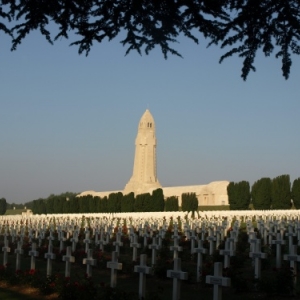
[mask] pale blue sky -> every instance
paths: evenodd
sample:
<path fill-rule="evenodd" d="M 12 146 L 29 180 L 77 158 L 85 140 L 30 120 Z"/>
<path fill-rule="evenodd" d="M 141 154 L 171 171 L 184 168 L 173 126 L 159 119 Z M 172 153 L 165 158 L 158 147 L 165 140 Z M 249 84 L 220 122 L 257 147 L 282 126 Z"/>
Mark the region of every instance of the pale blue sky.
<path fill-rule="evenodd" d="M 148 56 L 132 53 L 125 57 L 125 49 L 116 41 L 94 46 L 89 56 L 78 55 L 76 47 L 69 47 L 67 42 L 61 41 L 51 46 L 38 34 L 32 34 L 21 44 L 16 52 L 10 52 L 10 41 L 1 35 L 0 76 L 1 91 L 0 128 L 0 197 L 5 197 L 9 203 L 13 202 L 20 203 L 66 191 L 77 192 L 88 190 L 102 191 L 123 189 L 132 174 L 135 140 L 139 119 L 148 107 L 156 121 L 157 141 L 158 180 L 164 186 L 204 184 L 217 180 L 239 181 L 246 180 L 252 183 L 262 177 L 273 177 L 289 173 L 292 181 L 300 176 L 300 141 L 299 137 L 300 123 L 300 58 L 294 56 L 290 79 L 286 81 L 281 75 L 280 62 L 273 57 L 265 59 L 261 54 L 256 61 L 257 72 L 250 74 L 246 83 L 240 78 L 241 60 L 237 58 L 230 58 L 220 65 L 218 61 L 223 51 L 215 47 L 206 49 L 206 40 L 198 46 L 184 38 L 175 46 L 185 58 L 171 57 L 165 61 L 158 48 Z"/>

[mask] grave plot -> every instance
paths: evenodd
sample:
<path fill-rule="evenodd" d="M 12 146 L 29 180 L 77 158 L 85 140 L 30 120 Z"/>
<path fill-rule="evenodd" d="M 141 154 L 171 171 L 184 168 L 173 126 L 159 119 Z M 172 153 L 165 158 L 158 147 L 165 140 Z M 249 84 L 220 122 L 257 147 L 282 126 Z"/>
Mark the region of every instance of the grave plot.
<path fill-rule="evenodd" d="M 197 219 L 190 219 L 183 216 L 163 218 L 153 216 L 134 218 L 130 217 L 96 216 L 56 216 L 25 219 L 0 219 L 0 265 L 0 280 L 7 280 L 15 284 L 22 282 L 37 286 L 43 286 L 48 293 L 59 289 L 63 296 L 70 292 L 74 299 L 104 299 L 113 289 L 115 293 L 125 293 L 129 299 L 139 299 L 145 295 L 146 299 L 213 299 L 222 295 L 222 299 L 254 299 L 258 295 L 269 295 L 284 297 L 299 293 L 299 280 L 296 268 L 299 261 L 300 252 L 298 248 L 298 218 L 288 214 L 269 217 L 264 215 L 250 216 L 248 212 L 243 215 L 222 216 L 217 214 L 207 215 Z M 271 284 L 284 277 L 285 284 L 275 286 Z M 295 269 L 290 273 L 290 265 Z M 267 290 L 271 285 L 274 290 Z M 223 263 L 226 267 L 220 268 Z M 281 247 L 278 252 L 279 243 Z"/>

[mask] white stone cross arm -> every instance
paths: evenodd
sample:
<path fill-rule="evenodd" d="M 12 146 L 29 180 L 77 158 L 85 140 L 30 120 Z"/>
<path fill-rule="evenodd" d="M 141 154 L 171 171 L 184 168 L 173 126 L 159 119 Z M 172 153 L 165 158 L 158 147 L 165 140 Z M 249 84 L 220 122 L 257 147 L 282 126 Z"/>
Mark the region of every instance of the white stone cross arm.
<path fill-rule="evenodd" d="M 92 249 L 88 249 L 87 256 L 88 257 L 83 259 L 83 264 L 86 264 L 87 266 L 87 276 L 90 277 L 92 276 L 92 268 L 90 267 L 98 265 L 97 264 L 97 260 L 92 258 L 93 254 L 93 250 Z"/>
<path fill-rule="evenodd" d="M 214 265 L 214 275 L 210 275 L 206 276 L 206 282 L 207 284 L 211 284 L 214 286 L 213 297 L 214 300 L 221 300 L 222 298 L 222 287 L 229 287 L 231 284 L 231 279 L 227 277 L 223 277 L 222 275 L 222 271 L 223 267 L 222 263 L 218 262 L 217 261 Z"/>
<path fill-rule="evenodd" d="M 187 280 L 188 278 L 188 273 L 186 272 L 181 271 L 181 259 L 179 258 L 175 258 L 174 261 L 174 269 L 172 270 L 167 270 L 167 277 L 172 278 L 173 278 L 173 293 L 172 300 L 179 300 L 180 298 L 180 292 L 181 280 Z"/>
<path fill-rule="evenodd" d="M 152 269 L 151 267 L 147 267 L 146 262 L 147 264 L 147 256 L 144 254 L 140 256 L 140 265 L 134 267 L 134 272 L 140 273 L 139 274 L 139 295 L 140 299 L 144 299 L 145 298 L 146 288 L 146 274 L 150 274 L 152 273 Z"/>
<path fill-rule="evenodd" d="M 116 287 L 117 279 L 117 270 L 121 270 L 122 268 L 122 263 L 118 263 L 118 253 L 119 252 L 115 251 L 113 252 L 112 253 L 112 260 L 108 262 L 107 263 L 107 268 L 110 268 L 111 270 L 111 287 L 114 288 Z"/>

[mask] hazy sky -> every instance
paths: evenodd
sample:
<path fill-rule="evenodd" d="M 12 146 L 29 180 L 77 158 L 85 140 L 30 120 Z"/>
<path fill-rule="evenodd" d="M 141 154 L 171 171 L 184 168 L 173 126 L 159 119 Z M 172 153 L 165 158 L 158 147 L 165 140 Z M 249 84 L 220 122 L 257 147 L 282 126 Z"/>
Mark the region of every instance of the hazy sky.
<path fill-rule="evenodd" d="M 240 77 L 242 62 L 239 58 L 230 58 L 220 65 L 218 61 L 223 51 L 215 47 L 206 49 L 207 42 L 202 40 L 199 46 L 184 38 L 175 46 L 185 58 L 171 57 L 166 61 L 158 48 L 148 56 L 132 53 L 125 57 L 125 49 L 119 44 L 119 40 L 94 46 L 89 56 L 78 55 L 76 47 L 68 47 L 69 41 L 59 41 L 53 47 L 38 34 L 32 34 L 21 44 L 16 52 L 10 52 L 10 41 L 1 34 L 0 75 L 1 93 L 0 108 L 0 198 L 5 197 L 9 203 L 20 203 L 68 191 L 72 192 L 122 190 L 132 175 L 135 139 L 139 120 L 148 107 L 156 122 L 157 142 L 158 179 L 163 186 L 203 184 L 219 180 L 239 181 L 246 180 L 251 183 L 263 177 L 274 177 L 289 173 L 292 181 L 300 176 L 300 97 L 300 58 L 294 56 L 290 79 L 286 81 L 281 74 L 281 61 L 274 58 L 264 58 L 261 54 L 256 60 L 257 71 L 250 74 L 246 83 Z"/>

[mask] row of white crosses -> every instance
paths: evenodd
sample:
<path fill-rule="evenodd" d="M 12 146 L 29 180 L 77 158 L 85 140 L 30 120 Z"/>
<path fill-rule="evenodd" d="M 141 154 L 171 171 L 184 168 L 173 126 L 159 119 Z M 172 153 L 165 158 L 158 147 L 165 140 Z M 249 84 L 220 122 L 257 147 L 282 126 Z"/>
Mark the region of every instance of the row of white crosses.
<path fill-rule="evenodd" d="M 217 243 L 217 236 L 219 233 L 219 243 L 224 239 L 224 231 L 226 231 L 226 226 L 222 228 L 220 223 L 214 223 L 213 220 L 208 220 L 202 219 L 197 222 L 190 221 L 191 225 L 185 224 L 184 227 L 184 233 L 191 242 L 191 246 L 193 253 L 197 253 L 198 257 L 199 265 L 201 264 L 201 255 L 204 254 L 206 249 L 203 248 L 203 242 L 206 237 L 208 239 L 210 246 L 209 250 L 211 254 L 216 247 L 215 243 Z M 147 237 L 152 235 L 152 245 L 147 246 L 152 248 L 152 265 L 155 265 L 155 252 L 158 248 L 165 230 L 161 229 L 155 236 L 154 232 L 159 228 L 159 222 L 155 222 L 155 226 L 146 227 L 151 222 L 145 222 L 143 227 L 140 221 L 139 226 L 140 226 L 139 235 L 143 237 L 144 241 L 144 246 L 147 245 Z M 224 265 L 226 268 L 229 264 L 229 257 L 234 255 L 235 245 L 237 238 L 237 232 L 239 225 L 237 221 L 225 242 L 225 250 L 220 250 L 220 254 L 224 256 Z M 170 249 L 174 254 L 174 272 L 179 272 L 178 265 L 178 260 L 175 267 L 175 261 L 178 257 L 178 253 L 182 250 L 178 242 L 180 237 L 178 233 L 178 226 L 174 223 L 174 235 L 173 233 L 174 244 Z M 251 257 L 258 262 L 255 262 L 255 274 L 259 274 L 260 259 L 265 258 L 259 247 L 260 242 L 251 241 L 254 248 L 252 248 Z M 111 235 L 111 227 L 105 227 L 105 231 L 102 227 L 98 233 L 96 227 L 93 228 L 95 236 L 95 245 L 99 241 L 104 240 L 109 241 L 109 235 Z M 86 229 L 84 242 L 86 246 L 87 257 L 85 262 L 90 269 L 87 273 L 91 274 L 91 267 L 93 264 L 88 246 L 91 242 L 90 233 Z M 290 245 L 290 254 L 284 257 L 292 263 L 298 260 L 298 256 L 295 252 L 295 248 Z M 115 244 L 117 254 L 119 251 L 121 246 L 121 231 L 119 226 Z M 138 247 L 137 238 L 134 230 L 131 230 L 130 236 L 133 240 L 132 247 L 134 252 Z M 69 272 L 72 261 L 71 253 L 67 253 L 65 258 L 66 264 L 66 274 Z M 287 238 L 291 241 L 291 237 L 295 236 L 295 231 L 296 226 L 289 226 Z M 25 231 L 23 227 L 20 227 L 19 234 L 20 242 L 22 242 L 25 235 Z M 54 239 L 53 232 L 54 227 L 52 227 L 48 238 L 50 247 Z M 262 219 L 259 224 L 261 231 L 264 226 L 264 221 L 265 221 L 266 226 L 272 225 L 272 222 L 267 223 L 268 219 L 264 220 Z M 48 253 L 44 255 L 51 261 L 51 257 L 53 257 L 52 249 L 48 249 Z M 7 231 L 4 235 L 6 241 L 4 247 L 6 250 L 6 255 L 9 250 L 7 239 Z M 28 232 L 28 238 L 33 239 L 34 237 L 33 231 L 31 228 Z M 74 243 L 78 242 L 78 235 L 76 240 L 76 229 L 73 228 L 73 238 L 75 235 L 75 239 Z M 43 227 L 39 233 L 42 238 L 44 228 Z M 184 279 L 184 275 L 182 278 L 178 275 L 177 280 Z M 160 241 L 157 246 L 156 240 L 156 236 Z M 112 261 L 112 263 L 117 264 L 115 257 Z M 249 222 L 249 233 L 251 233 L 251 227 Z M 180 291 L 180 289 L 174 287 L 174 290 Z M 12 238 L 16 236 L 12 231 Z M 138 221 L 134 224 L 137 228 Z M 100 231 L 100 239 L 97 237 Z M 253 236 L 249 240 L 255 240 Z M 133 254 L 133 259 L 136 259 L 135 255 Z M 206 226 L 201 226 L 204 222 Z M 58 239 L 63 235 L 58 235 Z M 34 257 L 34 252 L 32 252 L 32 257 Z M 99 247 L 102 245 L 99 242 Z M 197 247 L 194 246 L 197 242 Z M 115 267 L 120 265 L 114 265 L 116 271 Z M 101 229 L 102 231 L 102 238 L 101 235 Z M 74 224 L 79 224 L 75 222 Z"/>

